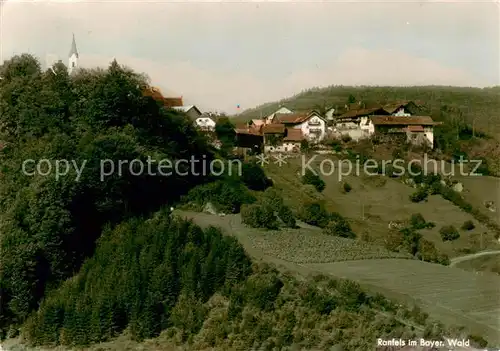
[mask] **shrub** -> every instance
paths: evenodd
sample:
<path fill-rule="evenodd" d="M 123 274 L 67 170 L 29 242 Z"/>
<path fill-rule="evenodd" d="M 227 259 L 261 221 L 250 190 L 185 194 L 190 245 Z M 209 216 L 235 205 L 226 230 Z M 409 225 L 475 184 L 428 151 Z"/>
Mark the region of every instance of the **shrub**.
<path fill-rule="evenodd" d="M 347 134 L 344 134 L 341 136 L 341 140 L 346 143 L 352 141 L 352 137 L 351 136 Z"/>
<path fill-rule="evenodd" d="M 413 214 L 410 219 L 410 223 L 413 229 L 422 229 L 431 228 L 435 227 L 435 224 L 431 222 L 426 222 L 426 221 L 423 216 L 419 213 L 415 214 Z"/>
<path fill-rule="evenodd" d="M 461 227 L 461 229 L 469 231 L 469 230 L 473 230 L 475 227 L 474 223 L 470 220 L 466 220 L 468 221 L 465 221 Z"/>
<path fill-rule="evenodd" d="M 423 201 L 427 199 L 428 195 L 427 189 L 423 187 L 424 188 L 419 188 L 417 191 L 410 195 L 410 197 L 409 197 L 412 202 L 417 203 Z"/>
<path fill-rule="evenodd" d="M 294 215 L 290 208 L 287 206 L 283 205 L 279 207 L 278 212 L 278 216 L 284 223 L 287 227 L 294 228 L 296 227 L 296 220 Z"/>
<path fill-rule="evenodd" d="M 422 214 L 418 213 L 417 214 L 413 214 L 410 219 L 411 226 L 415 229 L 422 229 L 426 228 L 426 222 Z"/>
<path fill-rule="evenodd" d="M 308 224 L 317 226 L 323 228 L 327 225 L 331 217 L 322 204 L 318 202 L 308 203 L 303 205 L 299 212 L 299 218 L 303 221 Z"/>
<path fill-rule="evenodd" d="M 439 232 L 443 241 L 452 241 L 458 239 L 460 236 L 459 232 L 457 230 L 454 226 L 450 225 L 448 226 L 443 226 L 440 230 Z"/>
<path fill-rule="evenodd" d="M 323 230 L 323 234 L 324 233 L 328 235 L 337 236 L 347 238 L 354 238 L 356 237 L 355 233 L 351 230 L 351 228 L 349 224 L 345 218 L 339 218 L 341 219 L 332 220 L 329 222 Z"/>
<path fill-rule="evenodd" d="M 301 151 L 304 152 L 308 152 L 310 150 L 310 146 L 308 141 L 305 139 L 304 138 L 301 142 L 300 147 Z"/>
<path fill-rule="evenodd" d="M 349 193 L 352 189 L 351 185 L 349 183 L 345 182 L 342 187 L 344 193 Z"/>
<path fill-rule="evenodd" d="M 302 183 L 305 184 L 309 184 L 314 186 L 318 192 L 322 192 L 323 191 L 325 187 L 325 183 L 319 176 L 309 169 L 308 168 L 305 172 L 304 176 L 302 178 Z"/>
<path fill-rule="evenodd" d="M 225 180 L 221 180 L 198 186 L 197 186 L 190 190 L 184 199 L 185 202 L 192 202 L 200 206 L 204 206 L 206 203 L 211 202 L 218 209 L 225 212 L 238 213 L 242 204 L 255 202 L 255 198 L 251 195 L 246 187 L 240 182 L 230 179 Z"/>
<path fill-rule="evenodd" d="M 256 204 L 244 205 L 242 206 L 241 211 L 242 222 L 254 228 L 260 228 L 277 229 L 277 219 L 272 208 L 268 206 L 261 203 L 254 203 Z"/>
<path fill-rule="evenodd" d="M 263 191 L 271 185 L 269 180 L 265 174 L 264 170 L 258 164 L 252 163 L 244 163 L 242 167 L 242 171 L 241 180 L 249 189 L 259 191 Z"/>
<path fill-rule="evenodd" d="M 478 335 L 470 335 L 469 334 L 468 339 L 472 342 L 473 346 L 484 348 L 488 346 L 488 342 L 482 337 Z"/>
<path fill-rule="evenodd" d="M 284 206 L 283 199 L 280 192 L 275 188 L 274 187 L 270 187 L 266 189 L 262 195 L 261 201 L 272 208 L 273 208 L 277 210 L 278 209 L 282 206 Z"/>

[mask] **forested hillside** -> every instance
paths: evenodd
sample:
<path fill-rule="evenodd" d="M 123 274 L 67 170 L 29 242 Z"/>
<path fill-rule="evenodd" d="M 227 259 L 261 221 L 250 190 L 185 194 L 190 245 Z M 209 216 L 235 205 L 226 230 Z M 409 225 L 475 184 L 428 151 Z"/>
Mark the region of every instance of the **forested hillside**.
<path fill-rule="evenodd" d="M 173 111 L 161 109 L 154 100 L 143 96 L 143 90 L 147 85 L 145 78 L 118 65 L 115 60 L 107 70 L 85 70 L 70 78 L 63 65 L 56 67 L 56 74 L 41 71 L 38 61 L 27 54 L 6 62 L 0 69 L 0 121 L 2 128 L 2 175 L 0 185 L 0 252 L 0 280 L 1 304 L 0 325 L 3 330 L 13 324 L 20 325 L 36 307 L 46 293 L 77 272 L 85 258 L 93 254 L 95 241 L 99 237 L 104 224 L 115 224 L 129 217 L 147 213 L 175 200 L 204 178 L 192 176 L 152 176 L 135 168 L 135 176 L 126 168 L 120 176 L 117 171 L 101 180 L 100 173 L 101 160 L 128 160 L 139 159 L 146 163 L 147 157 L 172 160 L 211 154 L 203 139 L 183 116 Z M 55 166 L 56 160 L 66 160 L 79 166 L 87 162 L 79 180 L 74 166 L 67 174 L 56 180 L 54 171 L 45 176 L 36 171 L 32 177 L 22 173 L 23 161 L 47 159 Z M 31 173 L 34 167 L 31 163 L 27 169 Z"/>
<path fill-rule="evenodd" d="M 292 347 L 329 349 L 333 345 L 341 345 L 344 350 L 374 350 L 376 338 L 419 338 L 437 339 L 443 336 L 468 336 L 466 331 L 446 327 L 430 319 L 417 308 L 405 306 L 364 290 L 355 282 L 318 277 L 307 280 L 297 272 L 287 273 L 252 261 L 238 241 L 213 227 L 201 228 L 189 221 L 173 216 L 169 206 L 182 202 L 198 206 L 213 203 L 228 213 L 263 206 L 243 206 L 256 202 L 270 184 L 263 170 L 255 164 L 244 163 L 242 177 L 223 175 L 217 178 L 203 175 L 203 163 L 193 163 L 166 176 L 160 173 L 159 164 L 147 160 L 220 159 L 185 115 L 163 107 L 143 93 L 149 86 L 146 78 L 114 62 L 106 69 L 81 70 L 71 77 L 62 63 L 52 71 L 41 72 L 39 61 L 29 55 L 22 55 L 5 62 L 0 68 L 1 177 L 0 184 L 0 339 L 19 337 L 27 345 L 78 347 L 112 340 L 119 335 L 130 337 L 144 350 L 158 350 L 168 343 L 183 345 L 188 349 L 246 350 L 258 347 L 284 349 Z M 55 169 L 47 173 L 47 164 L 37 170 L 33 165 L 44 158 L 53 168 L 65 159 L 70 167 L 56 178 Z M 102 160 L 117 167 L 120 160 L 126 167 L 102 173 Z M 131 160 L 140 160 L 151 167 L 146 170 L 130 166 Z M 294 223 L 293 214 L 282 209 L 278 214 Z M 484 346 L 486 342 L 478 336 L 472 340 Z M 154 343 L 143 339 L 159 336 Z M 274 214 L 266 206 L 263 213 Z"/>

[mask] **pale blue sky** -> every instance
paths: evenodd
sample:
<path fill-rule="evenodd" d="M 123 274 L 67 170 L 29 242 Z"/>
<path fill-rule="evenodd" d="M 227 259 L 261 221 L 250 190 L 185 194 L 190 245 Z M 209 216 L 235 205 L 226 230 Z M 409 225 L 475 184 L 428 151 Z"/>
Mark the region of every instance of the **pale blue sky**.
<path fill-rule="evenodd" d="M 154 84 L 168 94 L 183 95 L 187 103 L 197 104 L 203 109 L 235 112 L 238 103 L 243 109 L 291 95 L 309 87 L 334 84 L 401 85 L 444 84 L 449 85 L 486 86 L 499 84 L 500 45 L 499 32 L 499 4 L 491 2 L 377 2 L 373 1 L 355 2 L 208 3 L 136 2 L 22 2 L 10 1 L 3 4 L 0 26 L 0 53 L 5 60 L 15 53 L 30 52 L 41 58 L 42 63 L 50 63 L 57 57 L 67 62 L 72 32 L 75 33 L 82 66 L 105 65 L 114 57 L 120 62 L 148 74 Z"/>

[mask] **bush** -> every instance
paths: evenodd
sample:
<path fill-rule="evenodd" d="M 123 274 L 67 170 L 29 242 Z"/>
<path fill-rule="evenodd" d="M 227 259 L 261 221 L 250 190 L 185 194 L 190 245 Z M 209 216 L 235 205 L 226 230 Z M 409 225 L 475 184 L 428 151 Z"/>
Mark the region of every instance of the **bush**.
<path fill-rule="evenodd" d="M 261 201 L 272 208 L 276 209 L 277 210 L 283 206 L 284 206 L 283 199 L 280 192 L 275 188 L 274 187 L 270 187 L 266 189 L 262 195 Z"/>
<path fill-rule="evenodd" d="M 305 184 L 309 184 L 314 186 L 318 192 L 322 192 L 323 191 L 325 187 L 325 183 L 319 176 L 309 169 L 308 168 L 305 172 L 304 176 L 302 178 L 302 183 Z"/>
<path fill-rule="evenodd" d="M 410 195 L 410 197 L 409 197 L 412 202 L 417 203 L 426 200 L 428 196 L 428 193 L 426 188 L 419 188 L 417 191 Z"/>
<path fill-rule="evenodd" d="M 461 227 L 461 229 L 469 231 L 469 230 L 473 230 L 475 227 L 474 223 L 470 220 L 466 220 L 468 221 L 465 221 Z"/>
<path fill-rule="evenodd" d="M 484 348 L 488 346 L 488 342 L 482 337 L 478 335 L 469 335 L 468 338 L 474 346 L 482 348 Z"/>
<path fill-rule="evenodd" d="M 411 226 L 415 229 L 422 229 L 426 228 L 426 222 L 422 214 L 418 213 L 412 215 L 410 220 Z"/>
<path fill-rule="evenodd" d="M 241 180 L 249 189 L 259 191 L 263 191 L 271 185 L 269 180 L 265 174 L 264 170 L 258 164 L 252 163 L 244 163 L 242 167 L 242 171 Z"/>
<path fill-rule="evenodd" d="M 210 201 L 219 211 L 234 213 L 238 213 L 242 204 L 254 203 L 255 199 L 249 192 L 247 188 L 241 183 L 235 180 L 225 179 L 198 186 L 190 190 L 184 199 L 185 202 L 193 202 L 201 207 Z"/>
<path fill-rule="evenodd" d="M 308 204 L 303 205 L 299 212 L 299 218 L 303 221 L 308 224 L 317 226 L 323 228 L 329 223 L 331 217 L 322 204 L 318 202 L 306 203 Z"/>
<path fill-rule="evenodd" d="M 448 226 L 443 226 L 440 230 L 439 232 L 443 241 L 452 241 L 458 239 L 460 236 L 459 232 L 457 230 L 454 226 L 450 225 Z"/>
<path fill-rule="evenodd" d="M 345 182 L 342 187 L 344 193 L 349 193 L 352 189 L 352 188 L 349 183 Z"/>
<path fill-rule="evenodd" d="M 254 203 L 256 204 L 243 205 L 241 209 L 241 217 L 243 223 L 250 226 L 254 228 L 262 228 L 275 229 L 278 227 L 277 223 L 277 219 L 274 213 L 274 209 L 269 206 L 265 205 L 261 203 Z"/>
<path fill-rule="evenodd" d="M 323 230 L 323 233 L 329 235 L 347 238 L 354 238 L 356 237 L 355 233 L 351 230 L 351 228 L 349 224 L 345 218 L 339 218 L 341 219 L 332 220 L 329 222 Z"/>
<path fill-rule="evenodd" d="M 431 228 L 435 227 L 435 224 L 431 222 L 426 222 L 426 221 L 423 216 L 419 213 L 415 214 L 413 214 L 410 219 L 410 223 L 413 229 L 422 229 Z"/>
<path fill-rule="evenodd" d="M 287 206 L 283 205 L 279 207 L 278 212 L 278 216 L 284 223 L 287 227 L 294 228 L 296 227 L 296 220 L 294 215 L 290 208 Z"/>

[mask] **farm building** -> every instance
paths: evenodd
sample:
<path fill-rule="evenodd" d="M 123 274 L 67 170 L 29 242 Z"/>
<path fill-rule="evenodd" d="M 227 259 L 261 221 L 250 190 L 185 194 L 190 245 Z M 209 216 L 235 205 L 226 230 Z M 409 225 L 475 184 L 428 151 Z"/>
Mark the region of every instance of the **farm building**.
<path fill-rule="evenodd" d="M 195 123 L 198 127 L 198 121 L 200 118 L 202 114 L 200 110 L 195 106 L 193 105 L 189 105 L 191 106 L 174 106 L 173 109 L 180 111 L 184 113 L 190 117 Z M 210 123 L 206 121 L 211 119 L 207 117 L 201 119 L 202 125 L 206 124 L 204 123 Z M 214 126 L 215 128 L 215 123 Z"/>
<path fill-rule="evenodd" d="M 280 108 L 276 111 L 265 118 L 264 119 L 266 124 L 272 123 L 273 120 L 276 114 L 289 114 L 293 113 L 293 111 L 284 106 L 280 106 Z"/>
<path fill-rule="evenodd" d="M 262 148 L 263 143 L 262 126 L 257 127 L 253 125 L 249 124 L 245 124 L 243 125 L 239 125 L 235 126 L 235 144 L 237 147 L 244 148 L 253 149 L 253 150 Z"/>
<path fill-rule="evenodd" d="M 406 133 L 408 141 L 414 144 L 427 144 L 432 148 L 434 144 L 434 126 L 442 124 L 439 122 L 434 122 L 430 116 L 397 116 L 377 115 L 375 116 L 371 116 L 367 127 L 370 135 L 379 133 L 386 134 L 398 133 L 397 134 Z"/>
<path fill-rule="evenodd" d="M 334 126 L 334 130 L 337 134 L 342 135 L 348 135 L 354 140 L 358 140 L 369 136 L 369 130 L 368 126 L 369 122 L 369 116 L 376 115 L 389 115 L 390 113 L 385 110 L 381 107 L 374 107 L 372 108 L 368 108 L 355 110 L 351 110 L 341 115 L 337 118 Z"/>
<path fill-rule="evenodd" d="M 418 115 L 421 111 L 420 107 L 415 103 L 412 101 L 401 101 L 403 102 L 398 102 L 390 104 L 383 106 L 383 109 L 390 114 L 396 116 L 407 116 Z"/>
<path fill-rule="evenodd" d="M 309 112 L 278 114 L 275 115 L 272 121 L 274 123 L 283 124 L 288 129 L 300 129 L 303 137 L 308 140 L 314 142 L 320 142 L 325 138 L 327 131 L 327 121 L 316 111 L 309 111 Z"/>

